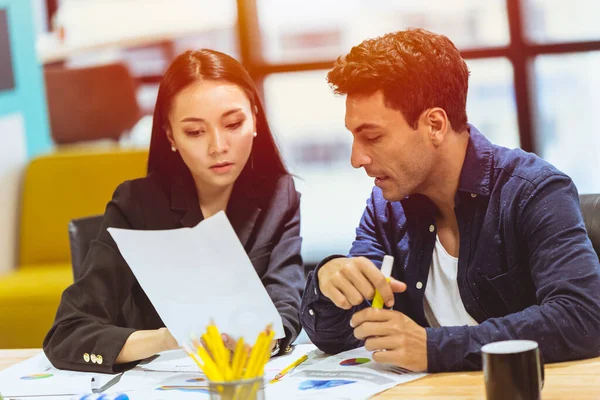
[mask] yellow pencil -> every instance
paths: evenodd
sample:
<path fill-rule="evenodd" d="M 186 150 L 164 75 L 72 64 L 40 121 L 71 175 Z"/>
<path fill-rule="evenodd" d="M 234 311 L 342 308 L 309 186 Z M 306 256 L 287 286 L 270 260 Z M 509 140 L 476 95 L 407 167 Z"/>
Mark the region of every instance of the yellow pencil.
<path fill-rule="evenodd" d="M 263 343 L 266 338 L 266 335 L 264 331 L 261 331 L 252 349 L 249 360 L 243 375 L 244 379 L 254 378 L 254 375 L 257 363 L 258 363 L 260 358 L 263 358 L 259 354 L 263 347 Z"/>
<path fill-rule="evenodd" d="M 301 357 L 285 368 L 279 373 L 275 376 L 275 378 L 269 383 L 273 383 L 278 381 L 296 367 L 298 366 L 308 359 L 308 354 L 307 356 L 306 354 Z"/>
<path fill-rule="evenodd" d="M 268 362 L 271 356 L 270 345 L 270 344 L 273 340 L 275 332 L 269 327 L 269 333 L 265 341 L 265 346 L 263 350 L 263 358 L 259 364 L 255 375 L 256 377 L 261 376 L 264 374 L 264 368 L 265 366 Z"/>
<path fill-rule="evenodd" d="M 241 370 L 242 353 L 245 353 L 244 346 L 244 340 L 240 337 L 236 343 L 236 347 L 234 351 L 233 359 L 231 364 L 232 374 L 232 379 L 237 379 L 238 371 Z"/>
<path fill-rule="evenodd" d="M 240 359 L 235 372 L 234 373 L 234 380 L 238 380 L 242 379 L 245 368 L 247 365 L 248 360 L 250 356 L 250 350 L 248 350 L 246 345 L 244 345 L 243 350 L 242 348 Z"/>
<path fill-rule="evenodd" d="M 200 369 L 200 370 L 204 372 L 204 367 L 197 358 L 195 354 L 186 346 L 184 345 L 183 347 L 187 354 L 190 356 Z"/>
<path fill-rule="evenodd" d="M 195 348 L 199 347 L 201 345 L 198 339 L 197 340 L 198 336 L 196 334 L 192 333 L 191 335 L 190 333 L 190 339 L 192 342 L 192 344 L 194 347 Z"/>
<path fill-rule="evenodd" d="M 275 333 L 270 324 L 265 330 L 260 332 L 251 350 L 242 337 L 238 338 L 233 353 L 226 347 L 217 327 L 211 322 L 207 327 L 206 331 L 201 337 L 202 345 L 195 334 L 189 335 L 196 352 L 186 345 L 182 347 L 211 382 L 225 382 L 243 379 L 253 379 L 263 376 L 265 367 L 270 358 L 270 344 L 273 340 Z M 305 360 L 299 360 L 278 374 L 278 379 L 299 364 Z M 258 386 L 255 384 L 252 389 L 254 393 Z"/>
<path fill-rule="evenodd" d="M 257 357 L 249 375 L 250 378 L 257 378 L 264 375 L 264 366 L 268 361 L 270 357 L 269 345 L 272 340 L 274 336 L 274 332 L 271 325 L 269 325 L 264 332 L 261 332 L 262 338 L 260 335 L 259 338 L 260 342 L 257 346 Z M 249 398 L 254 398 L 259 386 L 257 381 L 252 386 L 251 392 Z"/>
<path fill-rule="evenodd" d="M 212 356 L 216 361 L 217 357 L 215 354 L 215 347 L 213 343 L 212 342 L 212 338 L 206 333 L 204 333 L 201 337 L 203 343 L 201 346 L 197 346 L 197 350 L 200 347 L 204 347 L 210 352 L 211 358 Z"/>
<path fill-rule="evenodd" d="M 210 352 L 218 370 L 220 370 L 220 373 L 225 380 L 230 380 L 231 370 L 229 364 L 229 351 L 225 348 L 217 328 L 213 325 L 209 325 L 206 333 L 202 337 Z"/>
<path fill-rule="evenodd" d="M 220 375 L 216 369 L 215 365 L 207 364 L 202 364 L 191 350 L 184 347 L 185 350 L 188 354 L 193 360 L 204 374 L 211 380 L 220 380 Z"/>
<path fill-rule="evenodd" d="M 201 359 L 204 363 L 205 371 L 209 373 L 205 374 L 213 381 L 221 381 L 225 378 L 215 362 L 213 361 L 204 347 L 198 347 L 198 353 Z"/>
<path fill-rule="evenodd" d="M 218 357 L 219 357 L 224 364 L 229 364 L 230 360 L 230 355 L 228 350 L 225 346 L 222 339 L 218 329 L 212 322 L 207 328 L 207 331 L 210 337 L 212 337 L 212 341 L 216 348 L 219 353 Z"/>

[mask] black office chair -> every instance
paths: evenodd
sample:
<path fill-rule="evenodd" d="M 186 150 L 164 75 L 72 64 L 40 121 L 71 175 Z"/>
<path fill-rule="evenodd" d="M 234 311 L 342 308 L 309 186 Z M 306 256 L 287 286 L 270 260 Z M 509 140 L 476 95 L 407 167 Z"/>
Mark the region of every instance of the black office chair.
<path fill-rule="evenodd" d="M 580 202 L 584 220 L 586 228 L 594 249 L 599 257 L 600 259 L 600 194 L 588 194 L 580 196 Z"/>
<path fill-rule="evenodd" d="M 91 241 L 96 238 L 100 230 L 103 218 L 103 215 L 87 217 L 71 220 L 68 227 L 72 265 L 72 269 L 74 280 L 76 280 L 83 275 L 83 263 L 88 252 Z"/>

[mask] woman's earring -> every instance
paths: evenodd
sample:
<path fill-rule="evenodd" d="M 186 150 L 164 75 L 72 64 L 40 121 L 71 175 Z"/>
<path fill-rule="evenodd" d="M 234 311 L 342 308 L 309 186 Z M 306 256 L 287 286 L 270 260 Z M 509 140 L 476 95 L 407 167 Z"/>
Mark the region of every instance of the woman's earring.
<path fill-rule="evenodd" d="M 177 150 L 175 146 L 173 144 L 171 147 L 171 151 L 174 152 L 178 151 Z"/>
<path fill-rule="evenodd" d="M 254 132 L 253 135 L 253 137 L 257 137 L 257 132 Z"/>

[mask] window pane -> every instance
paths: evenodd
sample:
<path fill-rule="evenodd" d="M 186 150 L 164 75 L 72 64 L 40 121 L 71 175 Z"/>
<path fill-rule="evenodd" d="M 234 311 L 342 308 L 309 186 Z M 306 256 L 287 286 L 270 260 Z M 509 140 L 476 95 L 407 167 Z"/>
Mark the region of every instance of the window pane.
<path fill-rule="evenodd" d="M 236 22 L 237 10 L 235 1 L 186 0 L 62 0 L 57 17 L 65 29 L 65 43 L 70 46 L 80 46 L 103 45 L 124 40 L 153 38 L 157 41 L 169 40 L 169 38 L 200 34 L 224 28 L 233 28 Z"/>
<path fill-rule="evenodd" d="M 597 20 L 600 15 L 600 2 L 596 0 L 525 0 L 523 13 L 525 21 L 525 30 L 532 41 L 539 43 L 550 43 L 572 41 L 600 40 L 600 25 Z"/>
<path fill-rule="evenodd" d="M 269 74 L 264 83 L 264 90 L 269 121 L 276 136 L 286 162 L 291 171 L 298 176 L 296 180 L 297 189 L 302 193 L 301 206 L 302 217 L 303 253 L 306 262 L 317 262 L 325 256 L 335 253 L 346 254 L 354 238 L 355 231 L 373 186 L 373 180 L 366 175 L 363 169 L 355 170 L 350 163 L 352 136 L 344 127 L 345 103 L 343 97 L 334 96 L 326 82 L 326 71 Z M 518 135 L 512 87 L 512 69 L 510 63 L 504 59 L 467 61 L 472 72 L 468 105 L 471 121 L 487 136 L 496 143 L 511 147 L 518 146 Z"/>
<path fill-rule="evenodd" d="M 510 148 L 520 147 L 514 90 L 514 81 L 512 64 L 504 58 L 466 60 L 470 71 L 469 88 L 467 103 L 467 110 L 469 122 L 471 123 L 493 143 Z"/>
<path fill-rule="evenodd" d="M 127 65 L 133 77 L 145 79 L 138 87 L 138 98 L 143 114 L 152 114 L 154 107 L 160 78 L 174 58 L 185 51 L 208 48 L 220 51 L 239 59 L 237 36 L 237 9 L 235 0 L 214 1 L 204 0 L 61 0 L 56 20 L 65 28 L 65 49 L 60 45 L 53 33 L 40 34 L 38 38 L 38 52 L 39 56 L 67 53 L 66 66 L 75 68 L 114 62 L 122 62 Z M 144 140 L 150 140 L 148 131 Z M 30 0 L 39 3 L 47 0 Z"/>
<path fill-rule="evenodd" d="M 460 49 L 507 45 L 509 41 L 508 25 L 505 0 L 462 0 L 458 1 L 436 0 L 379 0 L 375 1 L 359 0 L 307 0 L 292 3 L 278 0 L 258 0 L 257 4 L 262 38 L 263 56 L 266 61 L 275 63 L 326 60 L 334 59 L 367 38 L 410 27 L 419 27 L 446 34 Z"/>
<path fill-rule="evenodd" d="M 232 0 L 214 2 L 206 0 L 62 0 L 56 18 L 65 29 L 65 48 L 61 47 L 57 39 L 51 34 L 41 35 L 38 39 L 38 52 L 39 56 L 67 53 L 69 67 L 79 67 L 115 61 L 124 61 L 129 67 L 133 75 L 137 77 L 161 75 L 176 55 L 190 49 L 205 47 L 221 51 L 238 58 L 238 53 L 236 33 L 237 15 L 236 1 Z"/>
<path fill-rule="evenodd" d="M 537 146 L 541 156 L 569 175 L 574 181 L 580 193 L 600 193 L 600 180 L 597 175 L 600 170 L 600 136 L 595 128 L 593 121 L 600 108 L 600 77 L 597 73 L 600 69 L 600 52 L 591 52 L 569 55 L 551 55 L 539 57 L 534 63 L 536 78 L 537 132 Z"/>

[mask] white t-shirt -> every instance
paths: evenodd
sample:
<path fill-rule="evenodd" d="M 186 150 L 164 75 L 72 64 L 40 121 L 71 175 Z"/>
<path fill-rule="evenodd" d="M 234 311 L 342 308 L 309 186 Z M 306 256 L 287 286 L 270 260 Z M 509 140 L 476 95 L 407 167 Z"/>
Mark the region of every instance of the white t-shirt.
<path fill-rule="evenodd" d="M 431 327 L 450 326 L 479 325 L 467 312 L 461 299 L 457 282 L 457 276 L 458 258 L 451 256 L 445 249 L 436 234 L 436 241 L 432 257 L 424 299 L 424 306 L 425 316 L 428 322 Z"/>

